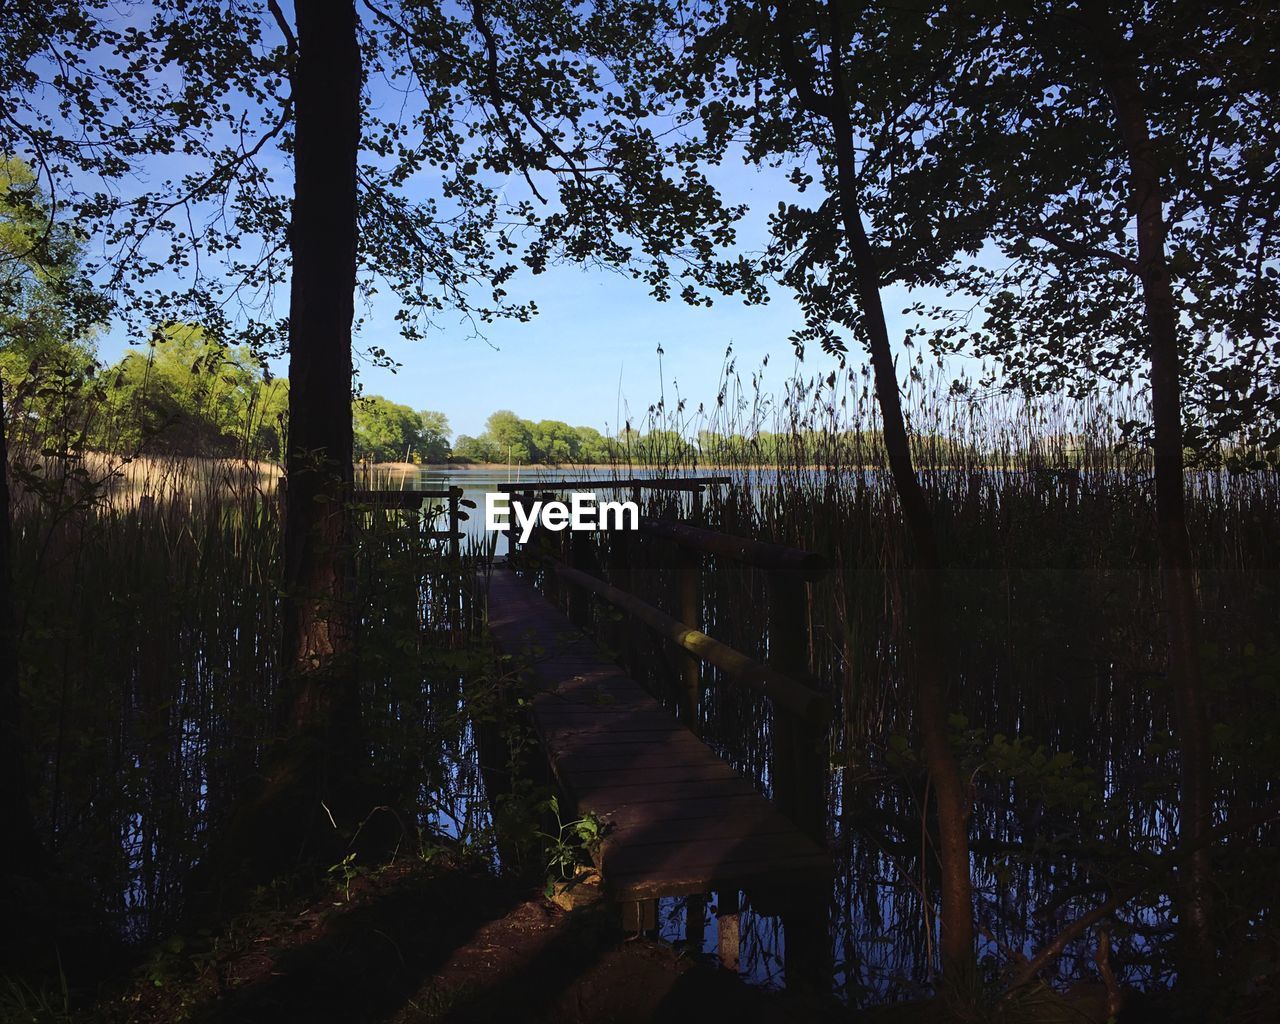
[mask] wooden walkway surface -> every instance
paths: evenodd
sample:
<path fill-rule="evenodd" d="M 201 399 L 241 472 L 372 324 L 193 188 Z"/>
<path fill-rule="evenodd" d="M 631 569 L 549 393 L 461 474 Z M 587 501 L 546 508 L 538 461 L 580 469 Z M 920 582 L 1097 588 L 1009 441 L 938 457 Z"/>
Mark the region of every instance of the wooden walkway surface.
<path fill-rule="evenodd" d="M 506 567 L 494 566 L 488 590 L 489 629 L 502 651 L 513 656 L 533 652 L 528 681 L 533 690 L 532 717 L 558 783 L 576 804 L 579 813 L 593 812 L 608 825 L 597 863 L 606 892 L 622 901 L 741 888 L 782 887 L 816 881 L 831 870 L 829 854 L 807 837 L 615 664 L 604 659 L 590 639 L 531 587 Z"/>

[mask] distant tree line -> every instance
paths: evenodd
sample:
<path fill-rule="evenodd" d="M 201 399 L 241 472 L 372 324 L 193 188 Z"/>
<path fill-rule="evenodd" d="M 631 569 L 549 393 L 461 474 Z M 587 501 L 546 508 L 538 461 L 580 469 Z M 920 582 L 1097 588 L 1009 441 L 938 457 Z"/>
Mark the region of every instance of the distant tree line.
<path fill-rule="evenodd" d="M 83 237 L 76 227 L 56 218 L 27 163 L 12 157 L 0 160 L 0 253 L 5 271 L 0 277 L 0 364 L 10 441 L 45 452 L 72 455 L 81 450 L 246 457 L 281 460 L 288 416 L 288 380 L 272 375 L 263 357 L 245 344 L 228 344 L 202 326 L 177 322 L 153 329 L 145 344 L 129 350 L 117 363 L 103 366 L 97 359 L 94 337 L 106 313 L 82 275 Z M 353 401 L 354 452 L 357 460 L 440 463 L 450 458 L 449 425 L 444 413 L 416 410 L 370 394 Z"/>
<path fill-rule="evenodd" d="M 478 436 L 459 434 L 452 451 L 456 460 L 482 463 L 544 464 L 548 465 L 602 463 L 616 460 L 620 454 L 618 443 L 592 427 L 575 427 L 558 420 L 527 421 L 509 410 L 498 410 L 488 417 L 485 431 Z"/>
<path fill-rule="evenodd" d="M 0 346 L 0 368 L 7 390 L 6 399 L 11 437 L 46 451 L 63 449 L 67 455 L 82 450 L 179 455 L 234 456 L 280 461 L 288 418 L 288 380 L 273 376 L 246 346 L 221 343 L 199 326 L 176 324 L 157 329 L 147 346 L 129 350 L 118 362 L 104 366 L 98 362 L 90 339 L 67 341 L 28 330 L 25 344 L 9 331 Z M 356 461 L 442 463 L 450 458 L 449 423 L 443 412 L 417 411 L 377 395 L 363 395 L 353 401 L 354 452 Z"/>
<path fill-rule="evenodd" d="M 536 422 L 522 418 L 510 410 L 498 410 L 488 417 L 485 431 L 478 436 L 459 435 L 453 447 L 453 461 L 496 464 L 549 465 L 634 463 L 645 465 L 682 465 L 704 458 L 696 444 L 676 431 L 656 428 L 645 434 L 628 426 L 616 436 L 609 436 L 592 427 L 572 426 L 562 421 L 545 419 Z"/>

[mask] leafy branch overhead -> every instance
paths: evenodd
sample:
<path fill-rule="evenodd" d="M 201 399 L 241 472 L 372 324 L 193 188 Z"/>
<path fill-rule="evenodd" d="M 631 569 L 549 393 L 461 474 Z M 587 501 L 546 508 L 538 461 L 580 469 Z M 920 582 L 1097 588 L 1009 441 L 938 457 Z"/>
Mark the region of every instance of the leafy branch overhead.
<path fill-rule="evenodd" d="M 537 305 L 511 292 L 555 261 L 570 260 L 617 269 L 644 281 L 655 295 L 709 303 L 711 293 L 740 292 L 757 301 L 765 295 L 745 258 L 724 254 L 743 209 L 725 204 L 703 174 L 704 145 L 695 137 L 696 113 L 683 106 L 652 106 L 637 79 L 675 75 L 674 8 L 616 1 L 582 7 L 475 2 L 468 5 L 414 2 L 362 4 L 359 28 L 364 77 L 359 186 L 359 281 L 365 296 L 393 291 L 401 333 L 412 339 L 455 310 L 478 326 L 499 317 L 529 318 Z M 62 5 L 50 17 L 18 19 L 6 26 L 6 117 L 0 125 L 0 151 L 25 155 L 57 210 L 94 238 L 85 271 L 115 300 L 113 312 L 142 336 L 156 323 L 197 322 L 214 337 L 245 342 L 264 354 L 282 351 L 286 324 L 278 293 L 289 272 L 287 167 L 293 143 L 290 73 L 297 54 L 292 32 L 277 3 L 161 0 L 122 24 L 105 0 Z"/>

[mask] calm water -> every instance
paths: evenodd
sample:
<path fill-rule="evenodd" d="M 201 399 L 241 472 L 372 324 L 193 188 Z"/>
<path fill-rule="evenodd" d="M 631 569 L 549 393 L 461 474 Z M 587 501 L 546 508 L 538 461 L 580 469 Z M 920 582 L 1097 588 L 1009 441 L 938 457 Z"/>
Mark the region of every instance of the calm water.
<path fill-rule="evenodd" d="M 1074 852 L 1072 840 L 1105 827 L 1137 849 L 1159 849 L 1174 831 L 1165 796 L 1145 788 L 1175 776 L 1163 736 L 1167 720 L 1151 638 L 1158 632 L 1137 610 L 1152 607 L 1149 585 L 1137 572 L 1080 570 L 1063 554 L 1087 545 L 1103 524 L 1125 520 L 1108 505 L 1095 521 L 1081 518 L 1079 534 L 1057 533 L 1033 548 L 1053 523 L 1039 512 L 1040 491 L 1022 508 L 1012 485 L 988 500 L 1003 533 L 973 554 L 961 543 L 949 551 L 965 581 L 953 690 L 956 706 L 985 740 L 997 734 L 1034 739 L 1092 766 L 1106 801 L 1127 807 L 1127 817 L 1104 825 L 1088 810 L 1050 815 L 1054 789 L 1039 794 L 1040 776 L 1025 771 L 1015 787 L 985 769 L 976 776 L 974 835 L 987 843 L 973 865 L 981 954 L 998 963 L 1036 948 L 1095 897 L 1092 890 L 1043 919 L 1033 913 L 1053 896 L 1100 870 Z M 910 705 L 898 695 L 902 680 L 879 554 L 886 521 L 841 513 L 838 530 L 808 546 L 844 550 L 847 561 L 816 596 L 812 671 L 840 701 L 829 745 L 828 828 L 835 868 L 826 917 L 833 986 L 853 1005 L 917 995 L 928 983 L 938 935 L 930 900 L 921 897 L 934 883 L 931 864 L 866 817 L 916 821 L 926 793 L 913 788 L 913 771 L 885 768 L 896 735 L 910 729 Z M 191 648 L 202 651 L 173 701 L 185 709 L 175 754 L 187 781 L 170 784 L 144 760 L 136 760 L 122 831 L 126 885 L 121 910 L 129 935 L 143 939 L 181 897 L 176 888 L 202 836 L 185 834 L 184 823 L 232 792 L 218 759 L 242 697 L 228 683 L 262 676 L 256 656 L 239 665 L 240 639 L 203 634 L 192 624 Z M 401 725 L 406 737 L 422 736 L 446 717 L 464 723 L 441 749 L 416 752 L 421 768 L 423 826 L 466 841 L 490 824 L 461 684 L 445 667 L 426 679 L 398 678 L 378 692 L 386 729 Z M 703 735 L 723 758 L 767 793 L 772 756 L 772 710 L 767 702 L 708 673 L 704 680 Z M 768 657 L 768 603 L 759 581 L 737 566 L 707 562 L 702 576 L 704 629 L 754 657 Z M 486 535 L 483 522 L 484 496 L 509 483 L 542 483 L 563 479 L 590 481 L 601 497 L 631 497 L 609 487 L 609 481 L 643 476 L 639 471 L 425 469 L 403 486 L 435 490 L 457 485 L 475 506 L 463 527 L 470 544 L 506 554 L 505 534 Z M 1169 906 L 1163 893 L 1121 910 L 1114 942 L 1123 981 L 1145 989 L 1168 984 Z M 809 506 L 769 495 L 777 473 L 742 471 L 758 485 L 705 504 L 707 526 L 744 535 L 793 523 Z M 785 927 L 743 902 L 741 971 L 746 978 L 765 985 L 784 984 Z M 672 602 L 670 560 L 640 540 L 631 583 L 645 600 L 664 607 Z M 661 699 L 669 699 L 671 664 L 656 644 L 635 673 Z M 684 900 L 662 900 L 658 930 L 674 942 L 686 935 Z M 1092 977 L 1090 939 L 1059 961 L 1059 978 Z M 1012 536 L 1025 546 L 1008 559 L 1008 579 L 985 563 Z M 1239 582 L 1207 572 L 1201 579 L 1209 594 L 1236 595 Z M 653 489 L 646 512 L 665 515 L 682 499 Z M 701 951 L 715 950 L 714 900 L 708 907 Z M 1035 855 L 1042 832 L 1065 848 L 1054 855 Z M 1233 798 L 1246 808 L 1262 798 L 1241 783 Z M 1019 535 L 1007 522 L 1020 514 L 1034 526 Z M 1111 622 L 1125 626 L 1120 640 L 1106 640 Z M 1233 598 L 1231 608 L 1249 612 L 1251 603 Z M 967 480 L 951 487 L 962 504 Z M 1122 536 L 1126 551 L 1143 536 Z M 1230 635 L 1222 621 L 1212 635 Z M 1224 596 L 1205 609 L 1228 606 Z"/>

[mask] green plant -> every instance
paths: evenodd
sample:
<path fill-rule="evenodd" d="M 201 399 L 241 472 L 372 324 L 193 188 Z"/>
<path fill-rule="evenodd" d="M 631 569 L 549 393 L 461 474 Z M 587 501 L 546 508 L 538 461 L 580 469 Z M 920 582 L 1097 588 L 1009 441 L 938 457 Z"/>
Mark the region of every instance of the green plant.
<path fill-rule="evenodd" d="M 36 985 L 19 978 L 5 977 L 0 990 L 0 1024 L 70 1024 L 74 1019 L 66 977 L 60 969 L 56 985 L 42 984 Z"/>
<path fill-rule="evenodd" d="M 545 810 L 556 818 L 555 834 L 541 831 L 537 834 L 548 843 L 546 864 L 548 872 L 546 895 L 552 895 L 556 882 L 573 879 L 579 866 L 590 864 L 604 836 L 605 824 L 593 813 L 589 812 L 581 818 L 567 822 L 562 821 L 557 797 L 553 796 L 546 801 Z"/>
<path fill-rule="evenodd" d="M 353 851 L 347 854 L 343 859 L 327 868 L 327 874 L 334 876 L 339 880 L 343 888 L 344 900 L 349 902 L 351 894 L 350 889 L 352 881 L 366 874 L 366 869 L 355 863 L 357 853 Z"/>

